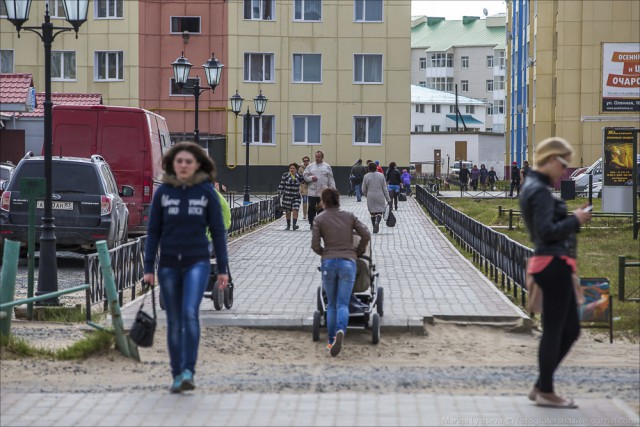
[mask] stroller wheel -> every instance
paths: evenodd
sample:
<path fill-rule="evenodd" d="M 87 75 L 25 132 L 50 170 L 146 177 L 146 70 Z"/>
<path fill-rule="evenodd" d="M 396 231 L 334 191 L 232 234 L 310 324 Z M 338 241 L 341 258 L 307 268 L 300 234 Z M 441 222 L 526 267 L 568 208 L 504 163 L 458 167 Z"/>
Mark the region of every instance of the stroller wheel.
<path fill-rule="evenodd" d="M 383 287 L 378 287 L 376 307 L 378 315 L 381 317 L 384 315 L 383 302 L 384 304 L 384 291 Z"/>
<path fill-rule="evenodd" d="M 322 315 L 320 311 L 315 311 L 314 313 L 313 320 L 313 324 L 312 337 L 313 341 L 318 341 L 320 338 L 320 327 L 321 319 Z"/>
<path fill-rule="evenodd" d="M 324 312 L 324 307 L 322 299 L 322 295 L 323 291 L 322 290 L 322 286 L 318 286 L 317 291 L 317 309 L 320 313 Z"/>
<path fill-rule="evenodd" d="M 217 310 L 221 310 L 223 306 L 224 302 L 224 289 L 221 289 L 218 281 L 216 281 L 213 287 L 212 294 L 211 292 L 211 297 L 213 301 L 214 308 Z"/>
<path fill-rule="evenodd" d="M 372 342 L 373 344 L 377 344 L 379 343 L 380 335 L 380 317 L 377 312 L 372 315 L 372 321 L 371 325 L 372 333 Z"/>
<path fill-rule="evenodd" d="M 223 295 L 224 305 L 227 309 L 231 309 L 233 305 L 233 284 L 229 283 L 227 287 L 224 290 Z"/>

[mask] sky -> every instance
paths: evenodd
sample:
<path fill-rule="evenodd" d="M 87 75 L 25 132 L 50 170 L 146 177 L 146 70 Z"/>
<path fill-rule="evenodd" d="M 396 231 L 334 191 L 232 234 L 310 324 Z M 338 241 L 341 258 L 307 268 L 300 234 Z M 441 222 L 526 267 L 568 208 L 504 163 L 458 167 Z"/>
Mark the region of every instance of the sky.
<path fill-rule="evenodd" d="M 499 13 L 506 13 L 506 3 L 502 0 L 454 0 L 442 1 L 420 0 L 412 0 L 411 12 L 411 16 L 420 15 L 443 17 L 450 20 L 460 20 L 463 16 L 476 16 L 483 17 L 483 9 L 486 8 L 489 16 Z"/>

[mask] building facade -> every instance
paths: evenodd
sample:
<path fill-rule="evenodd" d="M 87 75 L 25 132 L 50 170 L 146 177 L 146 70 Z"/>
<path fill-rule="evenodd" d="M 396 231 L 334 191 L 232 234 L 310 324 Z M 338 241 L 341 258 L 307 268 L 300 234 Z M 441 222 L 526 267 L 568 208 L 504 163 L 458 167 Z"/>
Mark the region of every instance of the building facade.
<path fill-rule="evenodd" d="M 637 78 L 640 73 L 632 70 L 626 83 L 621 83 L 623 89 L 619 100 L 614 101 L 617 106 L 611 106 L 608 95 L 614 87 L 609 80 L 609 75 L 624 74 L 623 62 L 617 62 L 611 52 L 617 51 L 640 58 L 640 5 L 637 1 L 613 0 L 585 0 L 568 2 L 556 0 L 515 0 L 507 3 L 508 27 L 508 112 L 506 149 L 510 161 L 521 162 L 534 156 L 536 143 L 550 136 L 561 136 L 572 144 L 576 152 L 570 169 L 592 164 L 603 155 L 602 133 L 604 127 L 640 127 L 640 82 Z"/>

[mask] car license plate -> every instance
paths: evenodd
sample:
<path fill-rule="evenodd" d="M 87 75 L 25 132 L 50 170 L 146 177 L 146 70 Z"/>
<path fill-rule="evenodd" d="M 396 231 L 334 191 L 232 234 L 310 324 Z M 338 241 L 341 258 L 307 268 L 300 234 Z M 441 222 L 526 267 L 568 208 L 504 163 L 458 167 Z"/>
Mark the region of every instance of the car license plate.
<path fill-rule="evenodd" d="M 63 210 L 73 210 L 73 202 L 52 201 L 52 209 Z M 40 209 L 44 209 L 44 201 L 40 200 L 38 201 L 37 202 L 37 208 Z"/>

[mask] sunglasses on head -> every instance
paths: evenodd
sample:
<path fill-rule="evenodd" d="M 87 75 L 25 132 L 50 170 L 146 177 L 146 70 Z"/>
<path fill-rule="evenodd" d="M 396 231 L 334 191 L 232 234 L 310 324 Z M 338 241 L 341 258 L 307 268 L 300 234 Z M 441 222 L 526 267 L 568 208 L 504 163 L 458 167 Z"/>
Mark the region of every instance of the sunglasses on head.
<path fill-rule="evenodd" d="M 565 169 L 570 165 L 568 161 L 563 158 L 564 157 L 557 156 L 556 158 L 558 161 L 563 167 Z"/>

